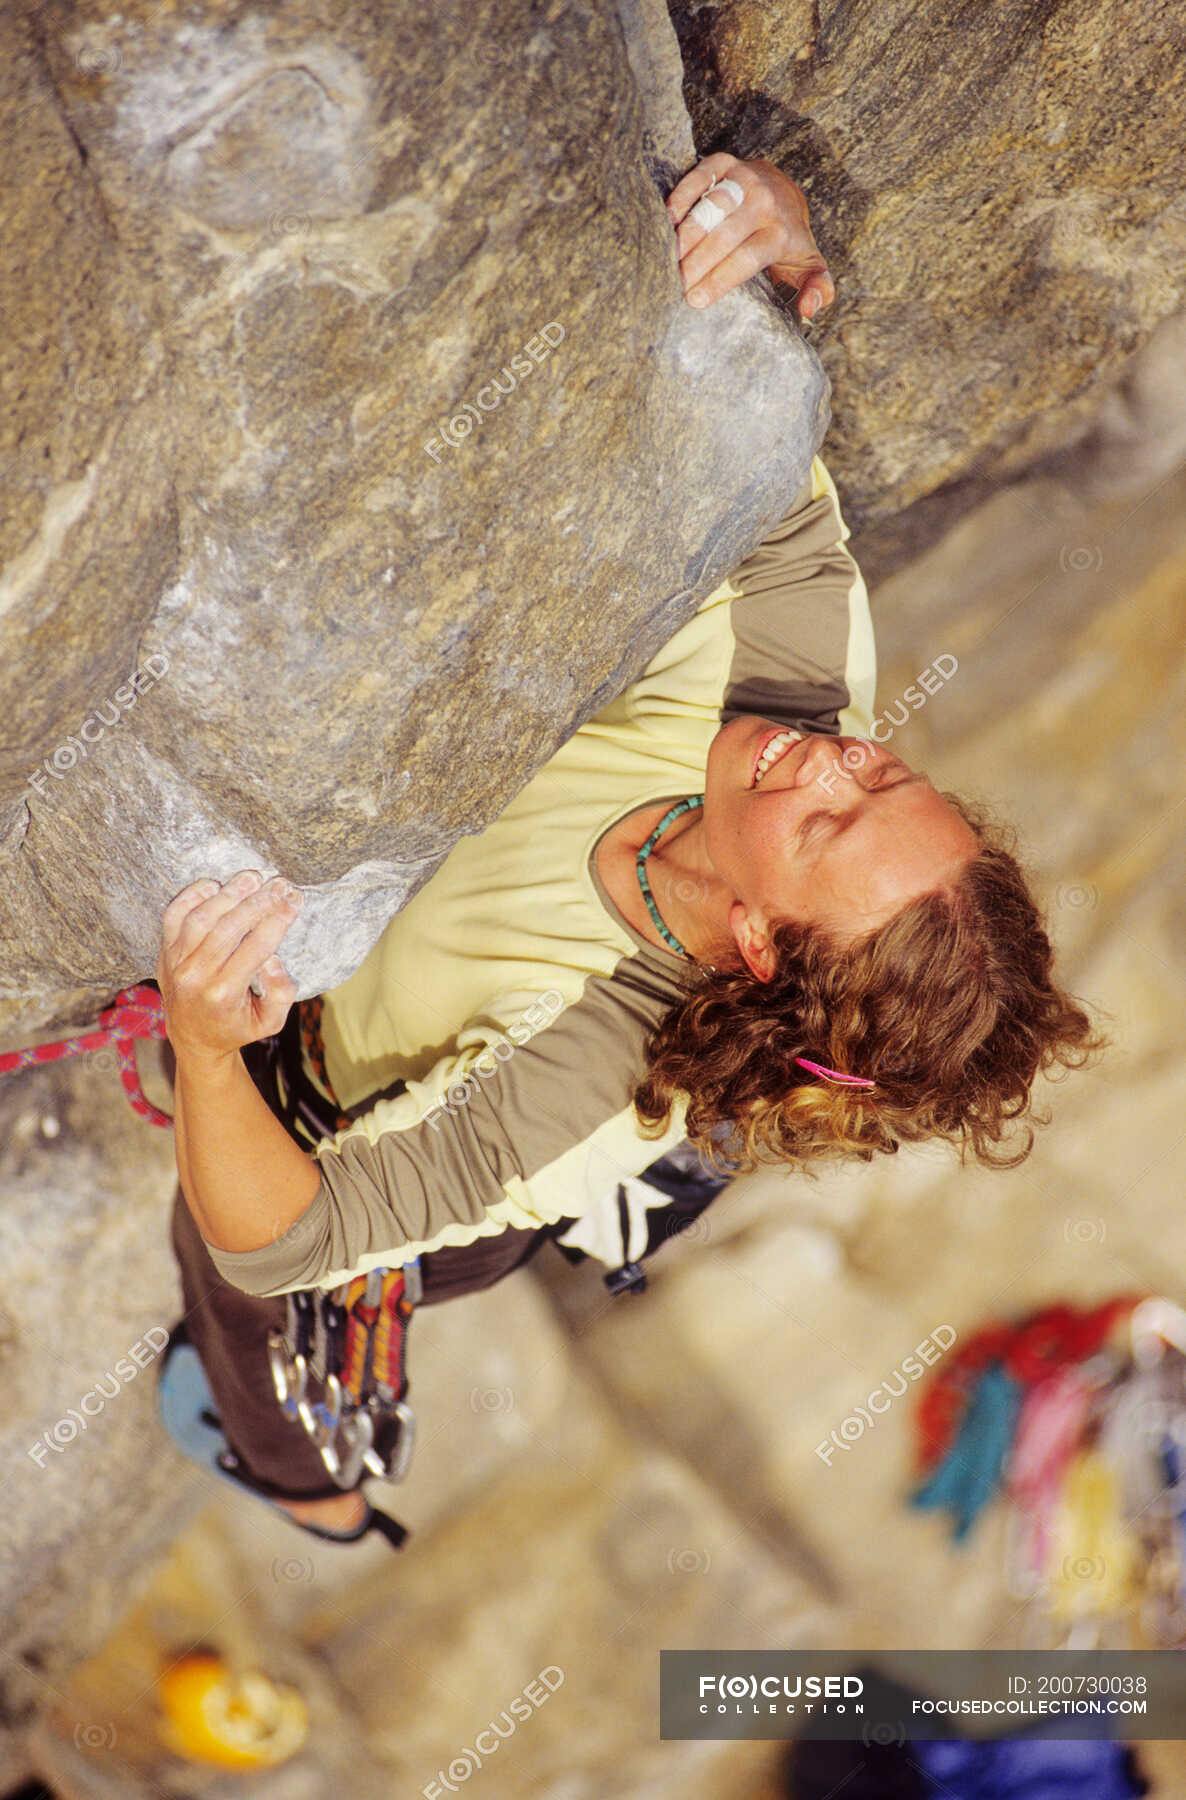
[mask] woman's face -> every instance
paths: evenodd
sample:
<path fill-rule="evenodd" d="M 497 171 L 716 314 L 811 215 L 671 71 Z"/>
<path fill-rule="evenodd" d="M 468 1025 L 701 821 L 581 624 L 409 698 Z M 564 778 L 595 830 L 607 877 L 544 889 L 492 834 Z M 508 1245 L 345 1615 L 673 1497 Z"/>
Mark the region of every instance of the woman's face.
<path fill-rule="evenodd" d="M 980 849 L 975 833 L 922 775 L 914 772 L 888 749 L 865 739 L 819 735 L 799 736 L 769 720 L 742 715 L 721 728 L 710 747 L 706 770 L 703 821 L 706 851 L 716 871 L 737 896 L 729 919 L 736 940 L 753 972 L 765 976 L 774 969 L 765 934 L 770 922 L 783 918 L 826 926 L 843 938 L 857 937 L 883 924 L 911 900 L 953 881 Z M 757 767 L 770 745 L 775 758 L 759 777 Z"/>

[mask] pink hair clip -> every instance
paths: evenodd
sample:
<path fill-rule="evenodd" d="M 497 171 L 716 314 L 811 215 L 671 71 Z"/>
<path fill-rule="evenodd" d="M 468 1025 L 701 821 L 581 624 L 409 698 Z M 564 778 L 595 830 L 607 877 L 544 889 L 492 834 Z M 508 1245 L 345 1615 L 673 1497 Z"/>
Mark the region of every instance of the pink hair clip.
<path fill-rule="evenodd" d="M 796 1056 L 793 1060 L 803 1068 L 818 1076 L 839 1084 L 869 1089 L 874 1088 L 877 1084 L 872 1080 L 850 1075 L 830 1069 L 808 1059 Z"/>

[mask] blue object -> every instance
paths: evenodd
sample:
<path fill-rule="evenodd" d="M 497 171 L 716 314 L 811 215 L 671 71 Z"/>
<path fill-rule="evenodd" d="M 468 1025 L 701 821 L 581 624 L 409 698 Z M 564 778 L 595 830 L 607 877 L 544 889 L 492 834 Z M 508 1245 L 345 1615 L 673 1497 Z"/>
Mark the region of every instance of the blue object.
<path fill-rule="evenodd" d="M 356 1541 L 373 1527 L 374 1509 L 368 1508 L 368 1518 L 351 1532 L 338 1532 L 295 1519 L 287 1509 L 250 1488 L 222 1464 L 219 1458 L 230 1450 L 220 1426 L 211 1422 L 217 1418 L 215 1403 L 197 1350 L 186 1340 L 171 1343 L 158 1378 L 158 1411 L 164 1427 L 180 1451 L 198 1466 L 228 1482 L 241 1491 L 255 1492 L 273 1511 L 312 1535 L 343 1543 Z M 404 1529 L 391 1522 L 397 1531 Z"/>
<path fill-rule="evenodd" d="M 164 1428 L 182 1453 L 205 1470 L 242 1489 L 242 1485 L 219 1463 L 219 1456 L 229 1449 L 221 1428 L 208 1421 L 218 1416 L 204 1369 L 194 1347 L 184 1340 L 170 1347 L 158 1381 L 158 1408 Z"/>
<path fill-rule="evenodd" d="M 966 1538 L 976 1517 L 998 1488 L 1013 1437 L 1023 1394 L 1023 1386 L 1008 1375 L 1001 1363 L 989 1363 L 972 1390 L 957 1439 L 939 1465 L 910 1498 L 910 1504 L 921 1509 L 950 1508 L 955 1518 L 953 1537 L 959 1543 Z"/>
<path fill-rule="evenodd" d="M 1131 1800 L 1147 1792 L 1145 1784 L 1134 1785 L 1127 1746 L 1106 1740 L 1050 1740 L 1044 1732 L 1059 1730 L 1057 1718 L 1041 1727 L 1042 1735 L 980 1743 L 953 1741 L 910 1742 L 908 1751 L 925 1775 L 929 1800 Z"/>

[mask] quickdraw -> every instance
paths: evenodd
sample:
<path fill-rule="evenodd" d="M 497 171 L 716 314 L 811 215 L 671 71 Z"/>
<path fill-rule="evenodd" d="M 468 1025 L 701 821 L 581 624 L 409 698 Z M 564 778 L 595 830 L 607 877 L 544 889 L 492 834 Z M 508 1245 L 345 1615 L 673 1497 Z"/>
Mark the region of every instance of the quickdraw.
<path fill-rule="evenodd" d="M 418 1258 L 396 1269 L 379 1268 L 354 1278 L 327 1296 L 310 1289 L 288 1293 L 285 1330 L 268 1333 L 268 1353 L 275 1395 L 285 1414 L 302 1425 L 335 1483 L 346 1490 L 355 1487 L 365 1472 L 396 1484 L 406 1476 L 414 1447 L 415 1418 L 407 1399 L 406 1345 L 411 1316 L 422 1291 Z"/>

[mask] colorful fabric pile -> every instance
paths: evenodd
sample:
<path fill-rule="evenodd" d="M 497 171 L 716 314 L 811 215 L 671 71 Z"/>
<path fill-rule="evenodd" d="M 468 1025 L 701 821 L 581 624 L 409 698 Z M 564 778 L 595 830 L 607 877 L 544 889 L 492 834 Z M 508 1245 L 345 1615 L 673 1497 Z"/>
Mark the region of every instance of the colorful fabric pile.
<path fill-rule="evenodd" d="M 999 1492 L 1009 1502 L 1009 1591 L 1029 1604 L 1026 1643 L 1035 1648 L 1176 1648 L 1186 1645 L 1186 1313 L 1162 1297 L 1123 1296 L 1086 1310 L 1056 1303 L 1014 1324 L 992 1322 L 953 1352 L 920 1397 L 916 1415 L 919 1482 L 910 1504 L 951 1511 L 955 1541 L 964 1542 L 985 1505 Z"/>

